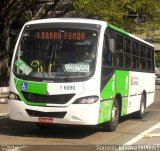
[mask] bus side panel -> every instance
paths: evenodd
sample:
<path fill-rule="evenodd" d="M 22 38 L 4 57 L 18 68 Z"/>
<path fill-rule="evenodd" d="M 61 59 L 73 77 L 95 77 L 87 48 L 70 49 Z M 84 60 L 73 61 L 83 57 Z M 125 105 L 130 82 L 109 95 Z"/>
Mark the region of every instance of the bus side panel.
<path fill-rule="evenodd" d="M 128 102 L 129 86 L 129 71 L 116 70 L 115 75 L 115 95 L 120 95 L 122 99 L 121 105 L 122 103 L 121 110 L 121 116 L 125 115 L 127 114 L 128 106 Z M 120 101 L 119 99 L 118 101 Z"/>
<path fill-rule="evenodd" d="M 117 70 L 115 72 L 110 79 L 106 84 L 102 90 L 101 93 L 101 97 L 102 101 L 100 103 L 99 123 L 104 123 L 102 122 L 110 121 L 111 119 L 111 115 L 112 107 L 114 99 L 118 93 L 119 94 L 122 96 L 122 102 L 121 115 L 126 115 L 127 113 L 128 105 L 128 101 L 129 83 L 129 71 L 125 71 Z"/>
<path fill-rule="evenodd" d="M 108 81 L 102 90 L 100 95 L 101 99 L 100 104 L 99 114 L 98 123 L 102 123 L 110 120 L 111 118 L 111 111 L 113 103 L 113 99 L 115 95 L 115 75 L 113 74 Z M 102 82 L 106 82 L 104 81 L 106 80 L 102 81 Z"/>
<path fill-rule="evenodd" d="M 146 107 L 147 107 L 154 102 L 155 85 L 154 78 L 154 74 L 152 73 L 135 72 L 130 72 L 130 77 L 129 100 L 128 110 L 128 114 L 139 110 L 140 108 L 141 97 L 143 92 L 146 92 Z"/>
<path fill-rule="evenodd" d="M 120 95 L 122 99 L 121 108 L 121 116 L 123 116 L 137 111 L 140 109 L 140 105 L 142 93 L 144 90 L 146 93 L 146 107 L 147 107 L 154 102 L 154 97 L 155 87 L 154 82 L 155 78 L 153 73 L 149 73 L 137 72 L 128 71 L 116 70 L 115 72 L 108 81 L 104 87 L 101 92 L 101 99 L 99 113 L 99 118 L 98 122 L 101 123 L 108 121 L 111 119 L 111 112 L 114 99 L 116 95 Z"/>

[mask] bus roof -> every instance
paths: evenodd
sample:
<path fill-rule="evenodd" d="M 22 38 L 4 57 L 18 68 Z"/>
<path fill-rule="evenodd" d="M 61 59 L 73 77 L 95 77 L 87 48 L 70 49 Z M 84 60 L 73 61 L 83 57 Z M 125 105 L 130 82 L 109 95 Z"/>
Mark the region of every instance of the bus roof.
<path fill-rule="evenodd" d="M 154 45 L 136 36 L 130 33 L 129 33 L 126 31 L 115 26 L 111 24 L 107 24 L 108 26 L 108 27 L 121 33 L 133 38 L 144 43 L 153 47 L 154 47 Z"/>
<path fill-rule="evenodd" d="M 130 33 L 129 33 L 126 31 L 115 26 L 104 21 L 92 19 L 80 18 L 51 18 L 47 19 L 43 19 L 31 21 L 28 22 L 24 25 L 31 24 L 46 23 L 52 23 L 56 22 L 61 23 L 61 22 L 66 23 L 80 23 L 95 24 L 99 25 L 106 26 L 116 31 L 128 36 L 133 38 L 146 44 L 152 46 L 150 47 L 154 47 L 154 45 L 134 35 Z"/>
<path fill-rule="evenodd" d="M 62 23 L 60 22 L 67 23 L 82 23 L 93 24 L 102 25 L 106 25 L 106 22 L 104 21 L 91 19 L 79 18 L 50 18 L 48 19 L 41 19 L 27 22 L 26 24 L 30 24 L 45 23 L 55 23 L 53 22 Z"/>

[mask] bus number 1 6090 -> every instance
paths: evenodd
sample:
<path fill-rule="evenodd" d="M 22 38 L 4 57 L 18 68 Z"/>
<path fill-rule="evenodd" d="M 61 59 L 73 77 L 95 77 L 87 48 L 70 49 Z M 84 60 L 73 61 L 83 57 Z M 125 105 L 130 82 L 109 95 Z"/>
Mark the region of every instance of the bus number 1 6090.
<path fill-rule="evenodd" d="M 75 86 L 67 85 L 63 86 L 60 86 L 60 90 L 75 90 Z"/>

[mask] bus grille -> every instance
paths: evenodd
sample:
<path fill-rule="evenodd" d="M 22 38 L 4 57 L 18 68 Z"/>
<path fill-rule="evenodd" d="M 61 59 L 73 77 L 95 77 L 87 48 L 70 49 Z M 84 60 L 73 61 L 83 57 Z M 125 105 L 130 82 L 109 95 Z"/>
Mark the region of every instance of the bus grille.
<path fill-rule="evenodd" d="M 73 98 L 75 94 L 69 94 L 53 95 L 44 95 L 32 93 L 26 92 L 22 92 L 23 95 L 28 102 L 39 103 L 43 103 L 58 104 L 65 104 Z"/>
<path fill-rule="evenodd" d="M 36 117 L 45 117 L 58 118 L 64 118 L 64 116 L 65 116 L 67 112 L 45 112 L 32 110 L 26 109 L 26 113 L 27 112 L 29 116 Z"/>

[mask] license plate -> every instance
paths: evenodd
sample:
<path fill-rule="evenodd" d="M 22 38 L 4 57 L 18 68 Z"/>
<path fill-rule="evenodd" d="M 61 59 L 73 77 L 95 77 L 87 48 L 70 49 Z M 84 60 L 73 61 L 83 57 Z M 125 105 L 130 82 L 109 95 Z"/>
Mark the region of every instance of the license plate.
<path fill-rule="evenodd" d="M 39 123 L 53 123 L 53 118 L 43 117 L 39 117 L 38 120 Z"/>

